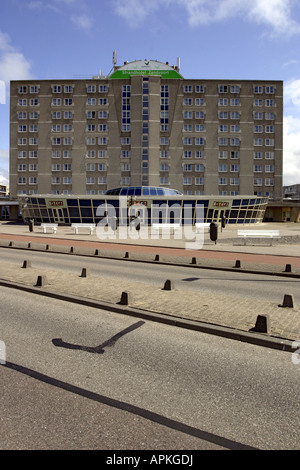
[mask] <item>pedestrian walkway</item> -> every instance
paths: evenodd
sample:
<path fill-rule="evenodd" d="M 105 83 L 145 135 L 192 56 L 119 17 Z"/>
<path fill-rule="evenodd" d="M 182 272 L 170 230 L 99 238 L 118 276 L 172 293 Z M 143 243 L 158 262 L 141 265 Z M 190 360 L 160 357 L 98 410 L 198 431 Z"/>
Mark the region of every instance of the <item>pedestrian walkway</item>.
<path fill-rule="evenodd" d="M 223 296 L 219 298 L 208 292 L 193 292 L 176 289 L 164 290 L 162 286 L 158 288 L 149 284 L 133 282 L 129 280 L 116 282 L 105 277 L 105 272 L 101 278 L 88 272 L 87 277 L 77 274 L 46 269 L 41 270 L 33 266 L 27 269 L 9 264 L 0 263 L 0 279 L 31 287 L 36 286 L 38 276 L 44 275 L 47 281 L 42 290 L 109 304 L 118 305 L 123 292 L 127 292 L 129 296 L 128 307 L 172 317 L 205 323 L 247 332 L 255 326 L 258 315 L 267 315 L 270 323 L 270 335 L 275 338 L 281 338 L 293 341 L 300 340 L 300 283 L 299 287 L 299 297 L 295 299 L 293 308 L 284 308 L 282 294 L 272 302 L 244 298 L 240 296 Z M 182 249 L 178 240 L 155 240 L 156 244 L 106 242 L 100 241 L 94 236 L 82 234 L 75 236 L 70 231 L 70 227 L 60 227 L 56 234 L 43 234 L 37 226 L 33 233 L 29 233 L 27 225 L 0 224 L 0 246 L 8 246 L 10 242 L 14 242 L 16 247 L 22 247 L 27 249 L 24 253 L 24 259 L 30 260 L 30 249 L 67 252 L 72 248 L 73 252 L 93 256 L 123 257 L 127 256 L 137 259 L 144 259 L 149 262 L 166 262 L 174 264 L 190 264 L 194 262 L 200 267 L 209 267 L 217 269 L 238 269 L 233 265 L 237 258 L 241 261 L 241 265 L 246 271 L 274 273 L 278 275 L 300 275 L 300 242 L 294 243 L 295 238 L 300 227 L 296 224 L 284 228 L 286 240 L 273 246 L 263 245 L 264 241 L 257 245 L 241 246 L 235 238 L 220 238 L 220 243 L 215 245 L 205 236 L 204 249 L 199 251 Z M 284 273 L 287 263 L 292 265 L 292 273 Z"/>

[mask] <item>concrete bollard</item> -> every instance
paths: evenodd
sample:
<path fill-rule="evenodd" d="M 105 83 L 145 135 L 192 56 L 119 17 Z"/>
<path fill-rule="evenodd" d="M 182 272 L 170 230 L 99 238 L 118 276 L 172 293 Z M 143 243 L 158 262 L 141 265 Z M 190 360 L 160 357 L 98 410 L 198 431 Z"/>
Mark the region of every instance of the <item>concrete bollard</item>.
<path fill-rule="evenodd" d="M 234 268 L 241 268 L 241 261 L 240 260 L 236 260 Z"/>
<path fill-rule="evenodd" d="M 9 247 L 13 247 L 14 246 L 14 242 L 12 241 L 9 242 Z"/>
<path fill-rule="evenodd" d="M 283 304 L 281 305 L 279 305 L 279 307 L 288 308 L 294 308 L 294 299 L 293 295 L 287 294 L 284 295 Z"/>
<path fill-rule="evenodd" d="M 87 276 L 91 273 L 90 272 L 89 268 L 82 268 L 81 276 L 79 277 L 89 277 Z"/>
<path fill-rule="evenodd" d="M 125 252 L 125 254 L 124 258 L 127 258 L 128 260 L 129 256 L 129 252 Z"/>
<path fill-rule="evenodd" d="M 257 318 L 255 326 L 251 331 L 259 332 L 261 333 L 265 333 L 269 334 L 270 332 L 270 320 L 268 315 L 258 315 Z"/>
<path fill-rule="evenodd" d="M 192 264 L 197 264 L 197 260 L 196 257 L 193 257 L 192 260 Z"/>
<path fill-rule="evenodd" d="M 72 245 L 70 248 L 70 253 L 74 253 L 74 248 Z"/>
<path fill-rule="evenodd" d="M 155 261 L 159 261 L 159 259 L 160 259 L 158 254 L 156 255 L 155 256 Z"/>
<path fill-rule="evenodd" d="M 24 259 L 22 268 L 31 268 L 31 262 L 27 260 L 25 260 Z"/>
<path fill-rule="evenodd" d="M 47 284 L 47 280 L 46 276 L 42 275 L 40 275 L 39 277 L 38 275 L 36 286 L 41 287 L 45 286 Z"/>
<path fill-rule="evenodd" d="M 97 256 L 99 255 L 99 250 L 97 249 L 95 249 L 95 251 L 94 255 Z"/>
<path fill-rule="evenodd" d="M 50 248 L 49 244 L 46 244 L 46 250 L 47 252 Z"/>
<path fill-rule="evenodd" d="M 127 291 L 123 291 L 121 295 L 120 304 L 123 305 L 130 305 L 128 304 L 132 302 L 132 297 L 131 293 L 130 293 Z"/>
<path fill-rule="evenodd" d="M 166 280 L 164 284 L 163 290 L 170 290 L 174 289 L 174 281 L 172 280 Z"/>
<path fill-rule="evenodd" d="M 31 242 L 28 242 L 28 248 L 31 248 Z"/>
<path fill-rule="evenodd" d="M 292 268 L 291 264 L 286 264 L 285 271 L 283 272 L 292 272 Z"/>

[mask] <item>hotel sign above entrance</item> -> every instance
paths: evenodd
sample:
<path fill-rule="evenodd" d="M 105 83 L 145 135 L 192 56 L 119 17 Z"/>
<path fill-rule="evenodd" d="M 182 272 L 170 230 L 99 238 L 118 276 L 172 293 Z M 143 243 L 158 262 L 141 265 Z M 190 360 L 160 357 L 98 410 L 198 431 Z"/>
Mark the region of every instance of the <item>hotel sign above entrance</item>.
<path fill-rule="evenodd" d="M 231 209 L 232 204 L 232 200 L 210 200 L 209 203 L 209 209 L 220 209 L 218 210 L 227 209 Z"/>

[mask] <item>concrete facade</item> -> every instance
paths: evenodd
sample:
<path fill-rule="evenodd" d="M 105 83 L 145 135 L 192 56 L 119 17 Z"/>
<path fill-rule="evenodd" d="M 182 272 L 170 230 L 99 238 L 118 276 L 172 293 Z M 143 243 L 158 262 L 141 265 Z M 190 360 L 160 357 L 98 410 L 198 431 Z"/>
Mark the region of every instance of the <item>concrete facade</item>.
<path fill-rule="evenodd" d="M 138 185 L 168 186 L 189 195 L 233 195 L 251 194 L 277 200 L 282 199 L 283 85 L 282 81 L 220 80 L 184 79 L 178 72 L 175 78 L 168 78 L 153 71 L 147 75 L 141 70 L 130 76 L 114 78 L 114 72 L 111 76 L 88 79 L 63 80 L 12 81 L 10 96 L 10 194 L 12 199 L 23 194 L 71 194 L 94 195 L 102 194 L 108 189 L 121 186 Z M 150 65 L 159 67 L 163 63 L 152 61 Z M 165 65 L 169 72 L 177 69 Z M 122 72 L 123 67 L 115 67 L 115 71 Z"/>

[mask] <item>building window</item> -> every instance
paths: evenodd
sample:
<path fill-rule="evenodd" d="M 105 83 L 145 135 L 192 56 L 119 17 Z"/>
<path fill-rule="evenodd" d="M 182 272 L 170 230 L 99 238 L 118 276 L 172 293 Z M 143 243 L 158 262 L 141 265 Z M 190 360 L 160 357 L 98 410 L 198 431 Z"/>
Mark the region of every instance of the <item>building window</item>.
<path fill-rule="evenodd" d="M 275 106 L 275 100 L 273 99 L 266 99 L 265 102 L 266 107 L 271 107 Z"/>
<path fill-rule="evenodd" d="M 263 165 L 254 165 L 253 169 L 254 173 L 262 172 L 263 167 L 261 166 Z"/>
<path fill-rule="evenodd" d="M 254 159 L 262 159 L 263 157 L 263 152 L 254 152 Z"/>
<path fill-rule="evenodd" d="M 89 106 L 95 106 L 96 104 L 96 98 L 88 98 L 87 101 L 86 105 L 87 104 Z"/>
<path fill-rule="evenodd" d="M 204 168 L 205 169 L 203 164 L 196 164 L 195 167 L 195 172 L 204 172 Z"/>
<path fill-rule="evenodd" d="M 109 90 L 108 89 L 107 85 L 99 85 L 99 93 L 105 93 Z"/>
<path fill-rule="evenodd" d="M 105 176 L 101 177 L 98 177 L 98 184 L 102 185 L 103 184 L 107 184 L 107 177 Z"/>
<path fill-rule="evenodd" d="M 192 177 L 184 177 L 183 180 L 183 185 L 191 185 L 192 183 Z"/>
<path fill-rule="evenodd" d="M 96 91 L 96 85 L 87 85 L 87 93 L 95 93 Z"/>
<path fill-rule="evenodd" d="M 87 177 L 86 180 L 86 184 L 88 185 L 95 184 L 95 177 Z"/>
<path fill-rule="evenodd" d="M 192 172 L 192 170 L 193 166 L 190 164 L 184 164 L 183 169 L 184 172 Z"/>
<path fill-rule="evenodd" d="M 227 93 L 228 91 L 228 86 L 226 85 L 219 85 L 219 93 Z"/>
<path fill-rule="evenodd" d="M 265 154 L 265 158 L 267 159 L 274 160 L 274 152 L 266 152 Z"/>
<path fill-rule="evenodd" d="M 226 164 L 219 164 L 218 167 L 218 171 L 221 172 L 227 172 L 228 170 L 228 165 Z"/>
<path fill-rule="evenodd" d="M 192 119 L 193 117 L 193 112 L 191 111 L 184 111 L 184 116 L 183 114 L 184 119 Z"/>
<path fill-rule="evenodd" d="M 205 154 L 203 150 L 199 151 L 195 151 L 195 158 L 205 158 Z"/>
<path fill-rule="evenodd" d="M 18 93 L 21 94 L 26 94 L 27 92 L 27 86 L 20 86 L 18 89 Z"/>
<path fill-rule="evenodd" d="M 160 171 L 166 172 L 164 171 L 169 171 L 169 165 L 167 164 L 160 164 Z"/>
<path fill-rule="evenodd" d="M 167 150 L 161 150 L 160 153 L 160 158 L 168 158 L 169 156 L 169 151 Z"/>
<path fill-rule="evenodd" d="M 274 173 L 274 165 L 265 165 L 265 172 L 268 173 Z"/>
<path fill-rule="evenodd" d="M 27 181 L 26 177 L 18 177 L 17 182 L 18 185 L 25 185 Z"/>
<path fill-rule="evenodd" d="M 263 86 L 257 85 L 256 84 L 253 88 L 253 93 L 256 94 L 262 94 L 263 92 Z"/>
<path fill-rule="evenodd" d="M 226 98 L 220 98 L 218 102 L 219 106 L 228 106 L 228 99 Z"/>
<path fill-rule="evenodd" d="M 222 177 L 218 178 L 218 184 L 221 185 L 227 185 L 227 177 Z"/>
<path fill-rule="evenodd" d="M 220 111 L 219 114 L 219 119 L 228 119 L 228 112 L 226 111 Z"/>
<path fill-rule="evenodd" d="M 184 151 L 183 157 L 186 158 L 192 158 L 192 151 Z"/>
<path fill-rule="evenodd" d="M 205 106 L 205 99 L 203 98 L 196 98 L 195 101 L 195 105 L 198 106 Z"/>
<path fill-rule="evenodd" d="M 203 185 L 204 183 L 204 178 L 202 177 L 195 177 L 195 184 L 198 185 Z"/>
<path fill-rule="evenodd" d="M 240 93 L 240 86 L 238 85 L 231 85 L 230 88 L 230 92 L 233 93 Z"/>
<path fill-rule="evenodd" d="M 169 185 L 169 178 L 167 177 L 160 177 L 160 184 L 163 185 Z"/>
<path fill-rule="evenodd" d="M 205 119 L 205 115 L 204 111 L 195 111 L 195 119 Z"/>

